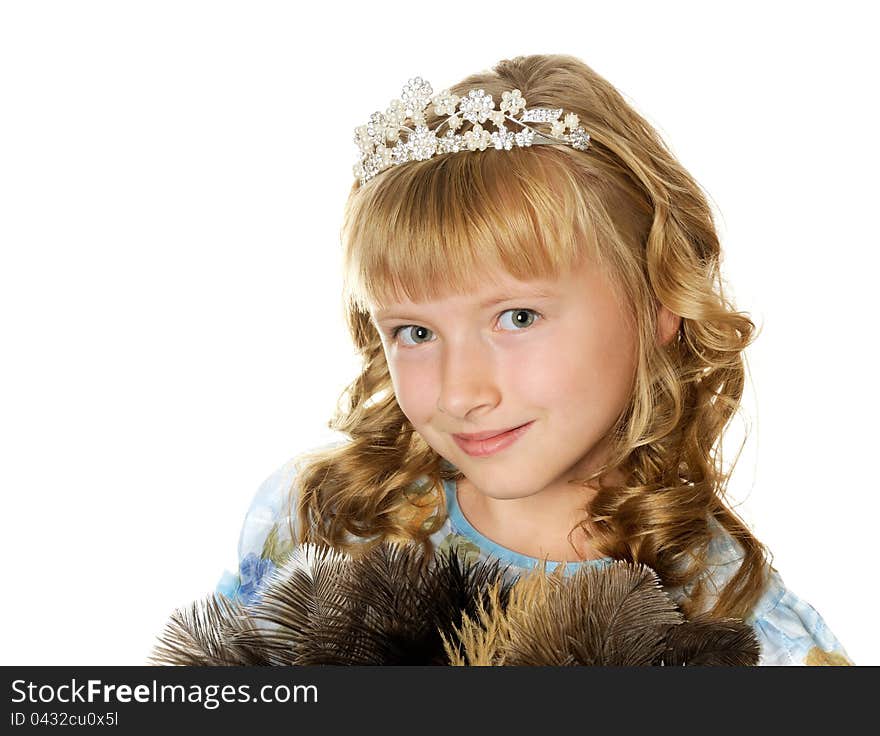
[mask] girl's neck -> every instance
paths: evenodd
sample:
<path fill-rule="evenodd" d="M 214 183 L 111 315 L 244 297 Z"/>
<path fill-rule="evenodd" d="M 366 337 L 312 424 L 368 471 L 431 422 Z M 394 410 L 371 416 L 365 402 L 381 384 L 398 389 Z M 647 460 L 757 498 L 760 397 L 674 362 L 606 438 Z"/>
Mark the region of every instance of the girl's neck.
<path fill-rule="evenodd" d="M 501 546 L 523 555 L 540 559 L 546 558 L 551 562 L 573 562 L 604 557 L 592 545 L 585 531 L 579 527 L 568 537 L 573 527 L 585 517 L 585 505 L 591 501 L 596 491 L 579 485 L 570 485 L 553 490 L 548 489 L 532 496 L 516 499 L 495 499 L 481 492 L 465 477 L 457 483 L 457 499 L 460 510 L 470 524 L 484 536 Z"/>

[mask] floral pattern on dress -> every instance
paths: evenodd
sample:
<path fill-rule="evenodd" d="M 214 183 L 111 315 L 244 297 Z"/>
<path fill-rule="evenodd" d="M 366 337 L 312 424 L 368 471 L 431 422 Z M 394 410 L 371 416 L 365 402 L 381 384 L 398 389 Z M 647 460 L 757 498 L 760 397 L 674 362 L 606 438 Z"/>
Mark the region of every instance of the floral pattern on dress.
<path fill-rule="evenodd" d="M 462 535 L 461 534 L 449 533 L 445 537 L 441 543 L 437 548 L 437 553 L 457 553 L 460 559 L 466 564 L 470 564 L 478 561 L 481 556 L 481 552 L 480 547 Z"/>
<path fill-rule="evenodd" d="M 254 602 L 258 599 L 258 592 L 261 585 L 267 577 L 276 567 L 272 560 L 260 557 L 253 553 L 249 553 L 242 560 L 240 566 L 240 582 L 238 595 L 242 602 L 246 604 Z"/>

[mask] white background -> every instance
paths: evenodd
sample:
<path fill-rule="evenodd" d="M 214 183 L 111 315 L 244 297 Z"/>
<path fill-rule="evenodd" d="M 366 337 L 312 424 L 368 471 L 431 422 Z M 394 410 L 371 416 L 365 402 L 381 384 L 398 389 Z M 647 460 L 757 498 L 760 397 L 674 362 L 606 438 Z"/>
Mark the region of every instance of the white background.
<path fill-rule="evenodd" d="M 224 568 L 233 569 L 242 517 L 259 483 L 289 457 L 335 439 L 326 422 L 357 366 L 342 322 L 339 230 L 356 151 L 351 132 L 419 74 L 439 89 L 505 58 L 528 53 L 573 53 L 608 79 L 649 119 L 708 193 L 716 209 L 731 296 L 764 330 L 748 356 L 751 372 L 740 428 L 751 432 L 731 485 L 742 514 L 774 552 L 774 563 L 791 589 L 816 607 L 858 664 L 880 664 L 875 624 L 878 493 L 876 441 L 877 231 L 877 54 L 866 3 L 674 3 L 535 3 L 481 4 L 447 13 L 444 4 L 360 5 L 242 2 L 31 2 L 0 4 L 0 480 L 4 571 L 0 658 L 3 664 L 143 664 L 172 610 L 212 591 Z M 739 436 L 732 432 L 725 458 L 734 455 Z"/>

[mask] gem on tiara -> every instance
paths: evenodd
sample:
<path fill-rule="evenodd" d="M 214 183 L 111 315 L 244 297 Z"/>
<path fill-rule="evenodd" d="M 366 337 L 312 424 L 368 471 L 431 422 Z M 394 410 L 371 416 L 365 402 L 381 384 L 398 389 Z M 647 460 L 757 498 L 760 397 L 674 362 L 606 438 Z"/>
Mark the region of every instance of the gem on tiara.
<path fill-rule="evenodd" d="M 493 110 L 495 105 L 492 96 L 488 95 L 481 89 L 470 90 L 468 94 L 459 104 L 459 109 L 463 117 L 473 123 L 481 123 L 485 122 Z"/>
<path fill-rule="evenodd" d="M 570 133 L 569 138 L 571 146 L 578 150 L 586 151 L 589 147 L 590 136 L 585 132 L 583 128 L 579 127 Z"/>
<path fill-rule="evenodd" d="M 506 150 L 511 150 L 514 143 L 514 134 L 507 131 L 506 126 L 501 124 L 498 131 L 491 134 L 490 138 L 496 149 L 501 150 L 502 148 Z"/>
<path fill-rule="evenodd" d="M 510 91 L 506 91 L 502 93 L 502 99 L 499 105 L 499 110 L 503 113 L 508 113 L 512 115 L 516 115 L 521 110 L 525 108 L 525 102 L 519 90 L 514 90 Z"/>
<path fill-rule="evenodd" d="M 446 89 L 435 95 L 429 82 L 417 76 L 409 80 L 403 87 L 400 97 L 392 100 L 384 113 L 374 111 L 366 124 L 354 129 L 354 141 L 361 153 L 352 170 L 362 185 L 385 169 L 411 161 L 423 161 L 435 155 L 463 151 L 484 151 L 491 145 L 499 151 L 541 144 L 563 144 L 585 152 L 590 146 L 590 135 L 580 126 L 578 114 L 554 108 L 526 108 L 526 101 L 518 89 L 503 91 L 497 110 L 493 98 L 482 89 L 470 89 L 466 96 L 460 97 Z M 427 127 L 426 116 L 431 104 L 435 115 L 446 118 L 433 129 Z M 550 123 L 549 133 L 532 128 L 525 123 Z M 462 134 L 457 133 L 466 120 L 471 123 L 471 128 Z M 508 130 L 506 122 L 511 122 L 520 127 L 516 132 Z M 494 131 L 487 130 L 482 125 L 488 121 L 495 127 Z M 443 136 L 437 135 L 444 124 L 448 128 Z"/>
<path fill-rule="evenodd" d="M 385 115 L 388 123 L 398 126 L 402 125 L 406 118 L 406 107 L 400 99 L 393 99 L 389 104 Z"/>
<path fill-rule="evenodd" d="M 535 133 L 534 131 L 528 128 L 524 128 L 524 129 L 514 134 L 514 140 L 518 146 L 523 147 L 531 146 Z"/>
<path fill-rule="evenodd" d="M 401 99 L 404 104 L 408 116 L 412 117 L 413 113 L 422 113 L 424 109 L 429 103 L 432 93 L 431 85 L 420 77 L 417 76 L 406 83 L 401 94 Z"/>
<path fill-rule="evenodd" d="M 520 120 L 524 122 L 553 122 L 562 114 L 563 109 L 535 108 L 530 110 L 525 110 Z"/>
<path fill-rule="evenodd" d="M 460 98 L 452 93 L 447 89 L 435 96 L 432 100 L 435 106 L 435 114 L 440 115 L 453 115 Z"/>
<path fill-rule="evenodd" d="M 433 131 L 430 131 L 425 125 L 418 125 L 409 139 L 410 149 L 415 160 L 425 160 L 432 157 L 435 153 L 437 149 L 438 141 Z"/>

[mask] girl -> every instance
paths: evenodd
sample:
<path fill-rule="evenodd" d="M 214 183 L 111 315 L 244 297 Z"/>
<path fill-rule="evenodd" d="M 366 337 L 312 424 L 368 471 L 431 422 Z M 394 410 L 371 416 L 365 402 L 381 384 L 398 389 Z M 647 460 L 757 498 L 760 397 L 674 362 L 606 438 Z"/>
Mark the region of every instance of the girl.
<path fill-rule="evenodd" d="M 265 481 L 254 499 L 239 540 L 239 571 L 223 575 L 218 592 L 245 602 L 255 599 L 260 583 L 298 542 L 317 541 L 356 555 L 387 539 L 416 540 L 430 551 L 454 545 L 475 558 L 499 557 L 512 576 L 546 562 L 548 571 L 626 560 L 651 566 L 685 613 L 743 618 L 755 628 L 764 664 L 850 664 L 845 651 L 815 610 L 786 589 L 762 545 L 724 501 L 730 472 L 722 469 L 721 435 L 739 405 L 744 385 L 744 351 L 754 338 L 755 324 L 724 298 L 719 270 L 721 250 L 708 203 L 694 180 L 671 155 L 658 134 L 605 79 L 570 55 L 535 55 L 501 61 L 491 72 L 472 75 L 439 95 L 421 78 L 410 79 L 400 97 L 354 132 L 360 153 L 342 230 L 347 321 L 363 365 L 330 426 L 350 439 L 293 458 Z"/>

